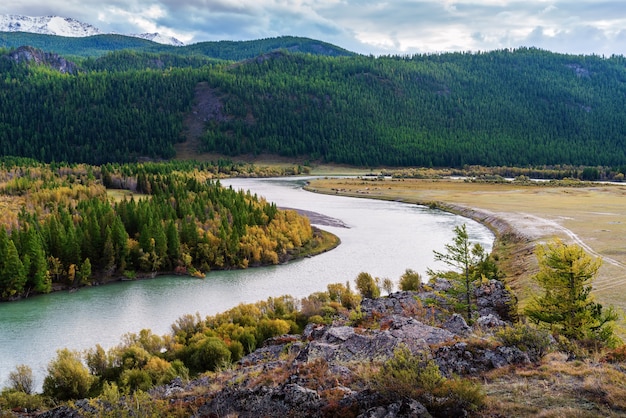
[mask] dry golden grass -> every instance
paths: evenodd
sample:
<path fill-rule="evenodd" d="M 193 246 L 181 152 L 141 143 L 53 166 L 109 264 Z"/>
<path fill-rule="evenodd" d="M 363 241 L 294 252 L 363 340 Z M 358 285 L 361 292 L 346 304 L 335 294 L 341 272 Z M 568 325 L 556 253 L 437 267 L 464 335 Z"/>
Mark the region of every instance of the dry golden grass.
<path fill-rule="evenodd" d="M 621 369 L 625 364 L 617 365 L 587 361 L 567 361 L 567 356 L 556 353 L 545 356 L 541 364 L 519 368 L 497 369 L 484 376 L 484 388 L 487 393 L 487 407 L 483 415 L 488 416 L 494 415 L 524 417 L 530 416 L 545 417 L 626 417 L 626 376 Z"/>
<path fill-rule="evenodd" d="M 601 303 L 626 311 L 626 202 L 626 185 L 599 184 L 585 187 L 568 187 L 534 186 L 511 184 L 472 183 L 458 180 L 386 180 L 339 179 L 327 178 L 313 181 L 308 189 L 320 192 L 401 201 L 410 203 L 429 204 L 435 203 L 442 207 L 468 215 L 473 215 L 465 210 L 479 210 L 472 216 L 485 223 L 497 224 L 502 219 L 526 239 L 502 249 L 501 254 L 509 258 L 506 270 L 512 280 L 523 305 L 529 296 L 530 282 L 536 263 L 532 250 L 534 246 L 556 237 L 582 246 L 588 253 L 603 258 L 603 265 L 594 284 L 594 294 Z"/>

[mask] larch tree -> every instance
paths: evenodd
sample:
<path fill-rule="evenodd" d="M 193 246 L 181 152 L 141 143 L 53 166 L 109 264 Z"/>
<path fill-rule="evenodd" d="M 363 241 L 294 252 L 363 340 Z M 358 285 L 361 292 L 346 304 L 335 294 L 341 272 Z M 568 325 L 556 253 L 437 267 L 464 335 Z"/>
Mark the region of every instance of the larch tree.
<path fill-rule="evenodd" d="M 445 252 L 434 251 L 435 260 L 442 262 L 455 270 L 450 272 L 427 270 L 431 278 L 438 277 L 442 277 L 451 281 L 452 288 L 449 292 L 454 298 L 454 304 L 456 309 L 463 311 L 467 321 L 472 321 L 474 310 L 473 302 L 475 286 L 474 282 L 482 277 L 483 270 L 482 267 L 488 257 L 483 247 L 477 243 L 471 244 L 465 223 L 464 225 L 454 227 L 455 236 L 452 243 L 445 245 Z"/>
<path fill-rule="evenodd" d="M 613 329 L 613 322 L 619 317 L 612 307 L 605 310 L 601 304 L 595 302 L 592 293 L 592 282 L 596 276 L 601 265 L 601 259 L 591 257 L 580 246 L 573 244 L 568 245 L 558 239 L 536 249 L 539 271 L 532 279 L 541 287 L 542 293 L 534 297 L 524 312 L 532 322 L 550 327 L 551 331 L 573 340 L 591 340 L 611 345 L 617 342 Z"/>

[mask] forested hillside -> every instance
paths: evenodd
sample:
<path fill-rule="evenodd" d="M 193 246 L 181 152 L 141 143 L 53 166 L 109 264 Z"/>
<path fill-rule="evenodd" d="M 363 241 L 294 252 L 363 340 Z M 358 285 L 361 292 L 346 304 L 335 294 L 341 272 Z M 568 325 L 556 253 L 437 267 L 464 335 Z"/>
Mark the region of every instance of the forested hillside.
<path fill-rule="evenodd" d="M 115 51 L 126 50 L 141 52 L 175 54 L 181 56 L 198 56 L 235 61 L 252 58 L 260 54 L 280 49 L 297 52 L 335 56 L 350 56 L 354 53 L 324 42 L 306 38 L 287 36 L 247 41 L 230 41 L 202 42 L 181 47 L 161 44 L 135 37 L 109 34 L 75 38 L 19 32 L 0 32 L 0 47 L 15 48 L 27 45 L 66 56 L 75 57 L 99 57 Z"/>
<path fill-rule="evenodd" d="M 175 156 L 174 144 L 185 140 L 184 116 L 193 111 L 205 121 L 205 133 L 198 137 L 202 150 L 230 155 L 270 153 L 312 161 L 336 162 L 364 166 L 438 166 L 459 167 L 467 164 L 491 166 L 568 165 L 626 167 L 626 59 L 620 55 L 611 57 L 562 55 L 535 49 L 502 50 L 485 53 L 452 53 L 403 57 L 329 56 L 333 50 L 310 43 L 312 53 L 290 52 L 285 37 L 253 43 L 226 43 L 200 44 L 184 48 L 165 47 L 157 53 L 129 49 L 76 61 L 80 71 L 75 75 L 62 74 L 47 67 L 21 64 L 6 58 L 0 59 L 0 154 L 26 156 L 42 160 L 96 163 L 134 161 L 139 158 L 168 159 Z M 208 86 L 210 110 L 193 108 L 197 84 Z M 223 60 L 215 60 L 211 48 L 220 46 Z"/>
<path fill-rule="evenodd" d="M 304 251 L 313 253 L 320 240 L 307 219 L 293 211 L 281 211 L 273 204 L 247 192 L 224 188 L 213 178 L 225 168 L 222 164 L 154 163 L 124 165 L 108 164 L 98 167 L 86 165 L 45 165 L 29 159 L 0 159 L 0 204 L 3 210 L 0 220 L 0 301 L 50 291 L 55 287 L 79 286 L 104 282 L 124 276 L 128 278 L 160 272 L 200 275 L 214 269 L 244 268 L 286 261 Z"/>

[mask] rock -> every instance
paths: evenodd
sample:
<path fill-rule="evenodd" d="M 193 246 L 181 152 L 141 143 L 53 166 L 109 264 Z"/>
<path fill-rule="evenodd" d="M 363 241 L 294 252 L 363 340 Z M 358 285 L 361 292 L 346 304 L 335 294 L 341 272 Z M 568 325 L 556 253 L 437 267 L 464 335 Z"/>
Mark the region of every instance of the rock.
<path fill-rule="evenodd" d="M 302 335 L 303 339 L 307 341 L 318 339 L 322 337 L 326 331 L 328 327 L 327 325 L 312 323 L 308 323 L 305 328 Z"/>
<path fill-rule="evenodd" d="M 413 399 L 404 399 L 404 400 L 385 406 L 380 406 L 370 409 L 362 414 L 358 415 L 358 418 L 404 418 L 402 417 L 411 418 L 432 418 L 431 414 L 428 411 L 421 403 Z"/>
<path fill-rule="evenodd" d="M 308 389 L 296 384 L 287 384 L 283 389 L 285 404 L 293 406 L 305 404 L 319 403 L 320 397 L 316 391 Z"/>
<path fill-rule="evenodd" d="M 217 393 L 213 399 L 199 408 L 194 417 L 230 416 L 247 417 L 272 416 L 289 417 L 321 417 L 323 403 L 316 391 L 305 388 L 296 384 L 286 384 L 286 385 L 273 388 L 262 386 L 252 390 L 235 387 L 227 387 Z"/>
<path fill-rule="evenodd" d="M 505 321 L 510 321 L 514 320 L 514 307 L 517 301 L 514 295 L 508 290 L 503 282 L 496 280 L 490 280 L 480 285 L 475 291 L 476 302 L 479 316 L 483 316 L 494 315 Z"/>
<path fill-rule="evenodd" d="M 83 415 L 79 413 L 76 409 L 71 408 L 67 406 L 62 406 L 55 408 L 37 415 L 38 418 L 83 418 Z"/>
<path fill-rule="evenodd" d="M 437 277 L 432 280 L 429 283 L 433 290 L 439 292 L 445 292 L 451 289 L 452 285 L 449 280 L 439 277 Z"/>
<path fill-rule="evenodd" d="M 441 327 L 457 335 L 462 336 L 466 336 L 470 334 L 473 329 L 467 324 L 465 320 L 461 315 L 457 314 L 453 314 Z"/>
<path fill-rule="evenodd" d="M 446 376 L 458 375 L 462 376 L 467 375 L 475 375 L 479 373 L 512 364 L 529 364 L 530 360 L 528 354 L 515 347 L 505 347 L 501 346 L 493 348 L 487 345 L 481 346 L 474 344 L 470 345 L 465 342 L 459 342 L 452 345 L 440 347 L 433 353 L 433 357 L 442 373 Z"/>
<path fill-rule="evenodd" d="M 418 292 L 410 292 L 396 292 L 391 294 L 386 297 L 382 298 L 371 299 L 367 298 L 362 300 L 361 305 L 361 311 L 366 317 L 370 317 L 376 314 L 379 315 L 387 315 L 392 314 L 409 316 L 421 306 L 418 302 Z"/>
<path fill-rule="evenodd" d="M 296 359 L 301 362 L 310 361 L 319 357 L 329 362 L 344 362 L 382 360 L 390 358 L 397 347 L 402 344 L 407 346 L 413 353 L 426 349 L 433 344 L 439 344 L 451 341 L 455 337 L 452 333 L 443 329 L 427 325 L 413 318 L 409 318 L 402 316 L 392 315 L 381 320 L 380 329 L 357 329 L 346 326 L 333 326 L 327 327 L 319 339 L 311 341 L 301 350 Z"/>
<path fill-rule="evenodd" d="M 475 327 L 483 331 L 492 332 L 497 330 L 506 326 L 507 324 L 506 322 L 501 320 L 500 318 L 493 314 L 490 314 L 485 316 L 481 316 L 476 322 Z"/>
<path fill-rule="evenodd" d="M 149 391 L 150 395 L 154 397 L 164 399 L 173 397 L 176 395 L 185 391 L 184 384 L 180 377 L 177 377 L 169 383 L 165 385 L 160 386 L 153 388 Z"/>

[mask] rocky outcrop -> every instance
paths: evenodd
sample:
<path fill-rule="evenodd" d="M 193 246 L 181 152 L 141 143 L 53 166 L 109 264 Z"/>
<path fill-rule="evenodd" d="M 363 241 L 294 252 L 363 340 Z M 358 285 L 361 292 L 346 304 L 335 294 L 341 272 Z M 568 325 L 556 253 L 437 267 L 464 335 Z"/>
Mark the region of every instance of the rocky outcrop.
<path fill-rule="evenodd" d="M 22 46 L 11 52 L 6 57 L 19 64 L 24 63 L 40 65 L 44 65 L 48 67 L 56 70 L 62 73 L 75 74 L 78 72 L 78 67 L 72 62 L 56 54 L 50 53 L 28 46 Z"/>
<path fill-rule="evenodd" d="M 363 299 L 360 309 L 361 316 L 351 322 L 346 317 L 339 317 L 331 324 L 308 324 L 301 335 L 284 335 L 266 340 L 261 348 L 243 358 L 236 368 L 188 382 L 176 379 L 167 385 L 152 389 L 149 394 L 155 399 L 175 400 L 195 405 L 195 417 L 237 416 L 242 417 L 274 416 L 291 417 L 357 416 L 362 418 L 399 417 L 460 416 L 468 413 L 456 405 L 454 412 L 430 411 L 417 400 L 380 393 L 362 384 L 354 384 L 362 379 L 358 371 L 360 365 L 381 362 L 391 358 L 398 347 L 404 346 L 415 354 L 433 360 L 444 376 L 474 376 L 489 370 L 514 364 L 525 364 L 537 360 L 537 356 L 516 347 L 504 346 L 496 341 L 481 337 L 506 325 L 506 321 L 498 315 L 512 300 L 506 288 L 497 281 L 486 282 L 475 292 L 481 316 L 471 328 L 459 314 L 448 315 L 444 321 L 436 322 L 446 311 L 441 309 L 435 314 L 424 308 L 424 301 L 449 285 L 443 280 L 419 292 L 398 292 L 376 300 Z M 88 412 L 87 408 L 77 403 L 77 411 L 61 410 L 51 418 L 67 413 Z"/>
<path fill-rule="evenodd" d="M 311 336 L 315 331 L 317 338 L 309 342 L 300 352 L 296 358 L 299 361 L 305 362 L 320 358 L 328 362 L 334 362 L 347 363 L 351 362 L 384 360 L 391 357 L 395 349 L 402 345 L 406 346 L 414 353 L 426 350 L 430 345 L 446 343 L 453 340 L 454 334 L 443 329 L 427 325 L 413 318 L 396 315 L 392 315 L 381 320 L 380 329 L 361 329 L 348 326 L 329 326 L 313 331 L 309 330 L 304 333 Z"/>

